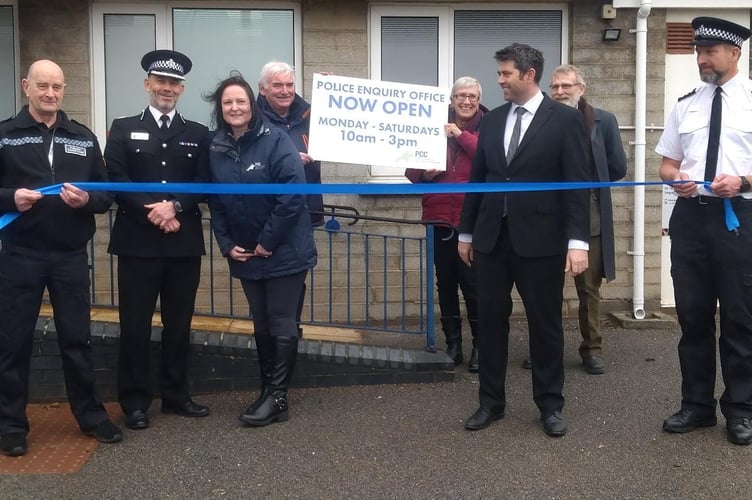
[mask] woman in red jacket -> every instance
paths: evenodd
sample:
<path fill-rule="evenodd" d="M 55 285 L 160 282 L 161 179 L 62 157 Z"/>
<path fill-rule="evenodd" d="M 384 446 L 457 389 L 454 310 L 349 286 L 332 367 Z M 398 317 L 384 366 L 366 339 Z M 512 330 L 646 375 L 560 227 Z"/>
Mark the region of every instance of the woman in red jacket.
<path fill-rule="evenodd" d="M 471 269 L 460 260 L 457 251 L 458 236 L 457 229 L 465 193 L 458 193 L 424 194 L 422 198 L 422 220 L 441 220 L 447 222 L 447 226 L 436 226 L 434 233 L 434 258 L 442 326 L 447 344 L 447 353 L 457 366 L 463 362 L 462 339 L 462 325 L 458 292 L 458 287 L 463 291 L 473 342 L 473 347 L 468 370 L 476 373 L 479 367 L 478 363 L 477 334 L 478 330 L 475 282 Z M 445 126 L 447 141 L 447 164 L 446 171 L 435 170 L 407 169 L 405 175 L 411 182 L 468 183 L 472 160 L 477 148 L 478 126 L 487 109 L 480 104 L 481 86 L 475 78 L 466 76 L 457 79 L 452 88 L 448 122 Z"/>

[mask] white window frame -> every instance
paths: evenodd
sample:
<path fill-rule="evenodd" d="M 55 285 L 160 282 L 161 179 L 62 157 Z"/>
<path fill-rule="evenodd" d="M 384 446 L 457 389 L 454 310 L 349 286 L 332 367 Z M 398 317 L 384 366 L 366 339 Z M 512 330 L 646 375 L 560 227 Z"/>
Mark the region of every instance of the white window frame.
<path fill-rule="evenodd" d="M 439 30 L 438 65 L 438 86 L 449 88 L 453 83 L 454 55 L 452 49 L 454 45 L 454 19 L 456 11 L 475 10 L 525 10 L 529 11 L 540 10 L 560 10 L 562 14 L 562 29 L 561 59 L 562 63 L 567 63 L 569 55 L 569 6 L 565 3 L 530 4 L 526 3 L 456 3 L 432 5 L 371 4 L 369 11 L 368 33 L 369 47 L 369 74 L 371 79 L 379 79 L 377 75 L 381 75 L 381 17 L 437 17 Z M 395 168 L 371 165 L 369 169 L 367 183 L 404 183 L 408 182 L 401 172 L 396 172 Z M 492 64 L 491 57 L 489 53 L 489 64 Z"/>
<path fill-rule="evenodd" d="M 23 106 L 20 89 L 20 81 L 23 76 L 20 65 L 19 23 L 18 10 L 18 4 L 17 0 L 0 0 L 0 6 L 8 6 L 12 7 L 13 15 L 13 27 L 14 65 L 13 69 L 14 73 L 13 84 L 13 92 L 15 104 L 14 108 L 16 112 Z M 8 118 L 7 116 L 5 117 L 0 117 L 1 120 Z"/>
<path fill-rule="evenodd" d="M 300 3 L 291 2 L 251 1 L 198 1 L 194 0 L 178 1 L 158 1 L 123 3 L 112 0 L 96 0 L 92 3 L 91 12 L 92 28 L 91 32 L 92 92 L 93 129 L 99 138 L 103 149 L 105 145 L 107 127 L 105 85 L 104 22 L 104 14 L 154 15 L 156 20 L 155 42 L 157 48 L 172 47 L 172 10 L 177 8 L 184 9 L 284 9 L 293 11 L 294 61 L 289 61 L 295 68 L 297 81 L 302 82 L 302 28 Z"/>

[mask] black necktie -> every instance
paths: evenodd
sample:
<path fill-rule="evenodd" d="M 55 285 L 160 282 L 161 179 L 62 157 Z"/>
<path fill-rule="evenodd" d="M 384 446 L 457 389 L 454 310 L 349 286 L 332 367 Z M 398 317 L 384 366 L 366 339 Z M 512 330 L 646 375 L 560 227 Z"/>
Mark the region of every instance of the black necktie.
<path fill-rule="evenodd" d="M 712 102 L 708 143 L 706 158 L 705 175 L 704 180 L 712 182 L 716 174 L 716 170 L 718 157 L 719 148 L 722 113 L 722 89 L 719 85 L 715 90 L 715 95 Z"/>
<path fill-rule="evenodd" d="M 162 131 L 166 131 L 169 127 L 168 128 L 169 116 L 167 115 L 162 115 L 160 118 L 161 125 L 160 128 Z"/>
<path fill-rule="evenodd" d="M 522 106 L 515 108 L 515 112 L 517 115 L 515 123 L 513 127 L 512 135 L 510 141 L 507 151 L 506 159 L 508 164 L 510 163 L 515 154 L 518 147 L 520 141 L 521 131 L 521 123 L 522 117 L 526 110 Z"/>

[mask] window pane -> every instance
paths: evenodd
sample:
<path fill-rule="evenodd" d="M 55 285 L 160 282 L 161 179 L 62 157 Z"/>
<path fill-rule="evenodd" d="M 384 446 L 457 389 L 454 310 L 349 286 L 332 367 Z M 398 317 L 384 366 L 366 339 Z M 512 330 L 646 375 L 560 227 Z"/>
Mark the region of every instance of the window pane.
<path fill-rule="evenodd" d="M 149 101 L 143 86 L 145 72 L 141 70 L 140 61 L 144 54 L 155 49 L 155 37 L 156 21 L 154 15 L 110 14 L 105 14 L 104 19 L 106 109 L 107 128 L 115 118 L 134 115 L 146 107 Z"/>
<path fill-rule="evenodd" d="M 0 121 L 15 114 L 17 98 L 16 91 L 16 82 L 14 48 L 14 38 L 13 11 L 11 6 L 0 6 Z"/>
<path fill-rule="evenodd" d="M 381 67 L 381 80 L 388 81 L 438 86 L 438 17 L 381 17 L 381 52 L 382 56 Z"/>
<path fill-rule="evenodd" d="M 184 93 L 178 108 L 188 118 L 209 124 L 209 105 L 203 101 L 201 95 L 214 89 L 219 81 L 227 77 L 232 70 L 239 70 L 255 90 L 261 66 L 274 59 L 294 64 L 293 10 L 212 9 L 173 9 L 174 48 L 188 55 L 193 60 L 193 68 L 187 79 Z"/>
<path fill-rule="evenodd" d="M 541 88 L 546 90 L 552 69 L 561 64 L 562 42 L 562 12 L 558 10 L 550 11 L 516 11 L 508 10 L 492 11 L 488 10 L 474 11 L 455 11 L 454 74 L 454 78 L 467 75 L 477 78 L 481 83 L 483 90 L 482 103 L 490 109 L 505 102 L 497 83 L 497 65 L 492 57 L 496 51 L 515 42 L 525 43 L 542 51 L 544 58 L 544 70 L 541 82 Z"/>

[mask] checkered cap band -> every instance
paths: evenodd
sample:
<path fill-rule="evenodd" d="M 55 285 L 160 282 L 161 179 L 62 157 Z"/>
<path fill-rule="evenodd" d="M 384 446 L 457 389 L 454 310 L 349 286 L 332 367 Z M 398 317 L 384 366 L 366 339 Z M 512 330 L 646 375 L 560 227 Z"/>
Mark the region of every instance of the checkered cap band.
<path fill-rule="evenodd" d="M 175 72 L 181 75 L 185 73 L 183 66 L 172 59 L 167 60 L 157 60 L 151 63 L 149 67 L 149 72 L 156 71 L 170 71 Z"/>
<path fill-rule="evenodd" d="M 728 42 L 740 47 L 744 43 L 744 38 L 741 36 L 723 29 L 708 27 L 704 25 L 700 25 L 695 31 L 695 38 L 706 39 L 714 39 Z"/>

